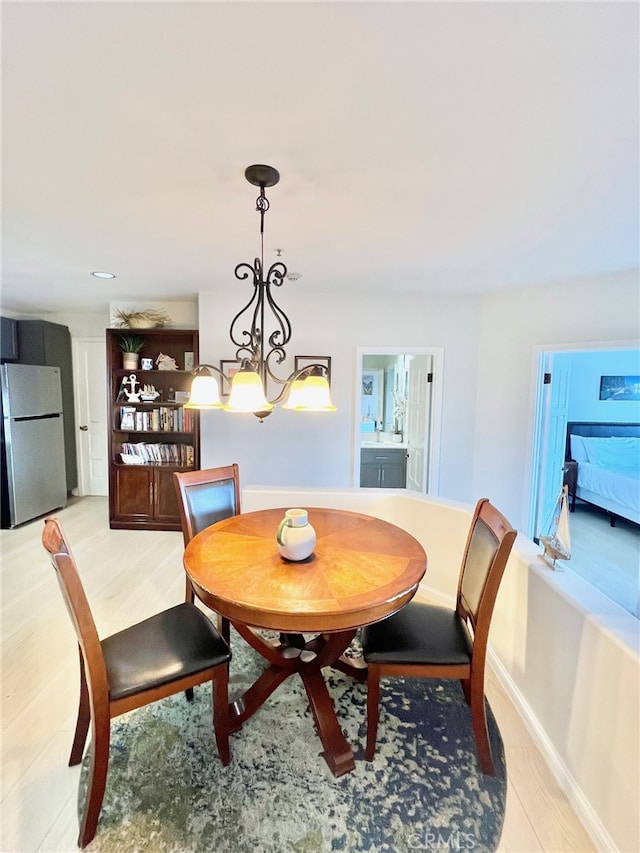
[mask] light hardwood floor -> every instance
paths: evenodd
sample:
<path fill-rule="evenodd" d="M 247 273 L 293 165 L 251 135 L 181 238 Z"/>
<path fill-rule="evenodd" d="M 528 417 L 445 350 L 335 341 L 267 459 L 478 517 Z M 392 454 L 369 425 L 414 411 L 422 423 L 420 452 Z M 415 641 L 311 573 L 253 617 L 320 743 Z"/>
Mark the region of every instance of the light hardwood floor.
<path fill-rule="evenodd" d="M 618 518 L 615 527 L 611 527 L 608 514 L 600 509 L 578 500 L 574 512 L 569 513 L 572 558 L 569 562 L 559 561 L 568 570 L 574 571 L 634 616 L 640 616 L 640 526 L 626 519 Z"/>
<path fill-rule="evenodd" d="M 35 521 L 12 531 L 0 531 L 2 565 L 2 820 L 1 851 L 75 851 L 79 770 L 67 766 L 76 715 L 78 691 L 78 665 L 75 638 L 47 556 L 40 543 L 42 520 Z M 182 535 L 174 532 L 118 531 L 109 530 L 106 498 L 91 497 L 78 500 L 57 513 L 71 542 L 101 636 L 108 635 L 183 599 Z M 595 849 L 507 697 L 490 673 L 486 690 L 502 734 L 507 755 L 508 783 L 506 818 L 499 850 L 507 853 L 543 851 L 550 853 L 588 853 Z"/>

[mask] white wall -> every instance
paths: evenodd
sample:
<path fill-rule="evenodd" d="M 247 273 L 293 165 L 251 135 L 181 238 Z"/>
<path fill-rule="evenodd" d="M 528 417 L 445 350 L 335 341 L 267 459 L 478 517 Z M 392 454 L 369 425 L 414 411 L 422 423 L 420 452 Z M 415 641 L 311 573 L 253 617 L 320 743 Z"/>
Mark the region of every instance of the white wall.
<path fill-rule="evenodd" d="M 640 301 L 637 272 L 532 288 L 493 292 L 484 296 L 415 295 L 394 292 L 390 284 L 388 295 L 323 295 L 308 284 L 287 282 L 275 295 L 294 325 L 289 354 L 332 355 L 332 394 L 339 411 L 333 415 L 302 414 L 277 410 L 261 425 L 254 417 L 215 412 L 202 414 L 202 467 L 238 461 L 243 484 L 341 486 L 351 485 L 355 394 L 354 379 L 356 347 L 444 346 L 445 350 L 440 496 L 468 502 L 489 495 L 519 529 L 526 529 L 534 390 L 534 354 L 537 346 L 572 342 L 625 341 L 639 337 Z M 229 322 L 249 295 L 247 286 L 231 282 L 221 293 L 200 293 L 200 360 L 215 362 L 235 356 L 228 335 Z"/>
<path fill-rule="evenodd" d="M 569 420 L 578 421 L 629 422 L 640 423 L 640 401 L 614 400 L 599 400 L 601 376 L 640 376 L 640 349 L 597 352 L 570 353 L 563 356 L 570 369 L 570 384 L 568 404 Z"/>
<path fill-rule="evenodd" d="M 638 272 L 628 273 L 519 290 L 497 291 L 486 295 L 482 301 L 480 321 L 480 346 L 478 356 L 477 408 L 471 492 L 476 497 L 489 496 L 520 530 L 527 530 L 528 500 L 530 476 L 531 433 L 534 411 L 534 365 L 537 347 L 605 341 L 627 341 L 639 338 L 640 296 Z"/>
<path fill-rule="evenodd" d="M 260 425 L 252 415 L 234 415 L 216 411 L 202 414 L 202 467 L 236 461 L 240 466 L 242 484 L 341 486 L 351 485 L 354 443 L 355 368 L 356 348 L 447 346 L 444 362 L 445 398 L 443 416 L 441 491 L 447 498 L 471 500 L 470 493 L 474 427 L 479 298 L 393 294 L 354 295 L 349 293 L 326 295 L 300 283 L 287 283 L 274 294 L 293 324 L 293 335 L 288 354 L 332 356 L 332 394 L 337 414 L 302 414 L 278 409 Z M 228 285 L 222 294 L 200 293 L 200 359 L 218 364 L 220 359 L 233 359 L 234 352 L 227 333 L 231 319 L 251 293 L 247 285 Z M 293 367 L 289 362 L 283 376 Z"/>

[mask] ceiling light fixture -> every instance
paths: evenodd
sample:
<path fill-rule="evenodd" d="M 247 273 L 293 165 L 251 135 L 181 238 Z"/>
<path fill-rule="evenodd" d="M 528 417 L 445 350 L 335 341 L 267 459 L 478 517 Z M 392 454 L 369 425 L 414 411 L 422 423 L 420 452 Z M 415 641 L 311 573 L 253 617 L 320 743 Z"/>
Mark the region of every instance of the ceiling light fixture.
<path fill-rule="evenodd" d="M 112 273 L 103 271 L 92 271 L 91 274 L 94 277 L 104 279 L 112 279 L 116 277 L 116 275 Z"/>
<path fill-rule="evenodd" d="M 253 265 L 241 263 L 235 267 L 235 277 L 240 280 L 253 279 L 253 294 L 249 301 L 231 321 L 229 336 L 236 348 L 236 360 L 242 365 L 231 380 L 218 368 L 209 364 L 201 364 L 195 367 L 189 402 L 185 404 L 185 408 L 202 409 L 222 408 L 226 411 L 252 413 L 262 422 L 273 410 L 276 405 L 286 399 L 283 408 L 299 411 L 337 411 L 330 400 L 329 372 L 326 364 L 320 362 L 307 364 L 302 368 L 294 371 L 285 379 L 278 378 L 273 369 L 287 358 L 285 348 L 291 339 L 292 327 L 288 317 L 275 301 L 271 287 L 280 287 L 287 276 L 287 267 L 280 261 L 276 261 L 264 273 L 264 217 L 269 208 L 269 202 L 265 194 L 265 188 L 275 186 L 281 177 L 276 169 L 266 165 L 251 165 L 245 171 L 245 177 L 249 183 L 260 188 L 260 193 L 256 201 L 256 210 L 260 215 L 260 257 L 255 259 Z M 217 374 L 223 386 L 230 385 L 228 404 L 221 403 Z M 270 382 L 282 387 L 271 400 L 268 396 Z M 267 308 L 270 312 L 269 322 L 271 331 L 265 328 Z M 251 322 L 250 331 L 245 327 L 250 317 Z M 276 250 L 279 258 L 282 250 Z"/>

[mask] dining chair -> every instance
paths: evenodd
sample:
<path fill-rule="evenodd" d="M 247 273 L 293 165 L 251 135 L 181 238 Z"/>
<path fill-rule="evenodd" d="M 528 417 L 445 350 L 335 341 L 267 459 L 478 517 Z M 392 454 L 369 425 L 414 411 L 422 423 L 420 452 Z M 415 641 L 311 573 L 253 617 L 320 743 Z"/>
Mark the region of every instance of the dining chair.
<path fill-rule="evenodd" d="M 100 640 L 72 552 L 57 518 L 48 516 L 44 523 L 42 542 L 49 554 L 77 637 L 80 661 L 80 696 L 78 714 L 69 767 L 81 763 L 90 723 L 92 740 L 87 793 L 80 823 L 78 846 L 84 848 L 95 836 L 105 789 L 109 759 L 111 718 L 207 682 L 212 682 L 213 720 L 218 753 L 223 766 L 230 763 L 228 703 L 228 674 L 231 655 L 228 646 L 209 619 L 193 604 L 183 603 L 155 615 L 120 632 Z"/>
<path fill-rule="evenodd" d="M 174 472 L 174 482 L 177 494 L 183 536 L 185 547 L 195 535 L 216 522 L 240 513 L 239 466 L 234 463 L 227 466 L 184 472 Z M 218 627 L 225 640 L 229 641 L 230 629 L 228 620 L 219 616 Z M 186 577 L 185 601 L 193 603 L 195 598 L 194 592 L 188 577 Z"/>
<path fill-rule="evenodd" d="M 373 761 L 378 730 L 381 677 L 460 678 L 467 703 L 470 707 L 474 737 L 482 771 L 488 775 L 494 775 L 495 771 L 488 733 L 485 704 L 484 681 L 487 644 L 493 608 L 503 573 L 517 533 L 507 519 L 484 497 L 476 505 L 465 547 L 459 577 L 455 609 L 412 601 L 399 611 L 388 618 L 364 628 L 362 634 L 363 655 L 367 665 L 367 733 L 365 758 Z"/>

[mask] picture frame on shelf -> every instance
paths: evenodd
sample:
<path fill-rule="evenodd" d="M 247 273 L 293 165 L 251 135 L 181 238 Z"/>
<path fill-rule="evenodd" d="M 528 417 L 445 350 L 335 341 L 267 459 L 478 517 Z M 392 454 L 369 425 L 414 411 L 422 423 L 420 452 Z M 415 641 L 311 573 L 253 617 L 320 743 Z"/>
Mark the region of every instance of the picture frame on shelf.
<path fill-rule="evenodd" d="M 194 353 L 191 351 L 186 351 L 184 354 L 184 371 L 192 371 L 194 367 Z"/>
<path fill-rule="evenodd" d="M 225 398 L 229 396 L 230 392 L 232 379 L 241 368 L 242 362 L 238 360 L 220 360 L 220 371 L 224 374 L 226 381 L 226 388 L 222 382 L 222 387 L 220 387 L 220 397 Z"/>
<path fill-rule="evenodd" d="M 331 356 L 299 355 L 294 356 L 294 371 L 296 372 L 308 366 L 316 364 L 320 364 L 326 368 L 327 372 L 327 379 L 330 387 L 331 383 Z"/>

